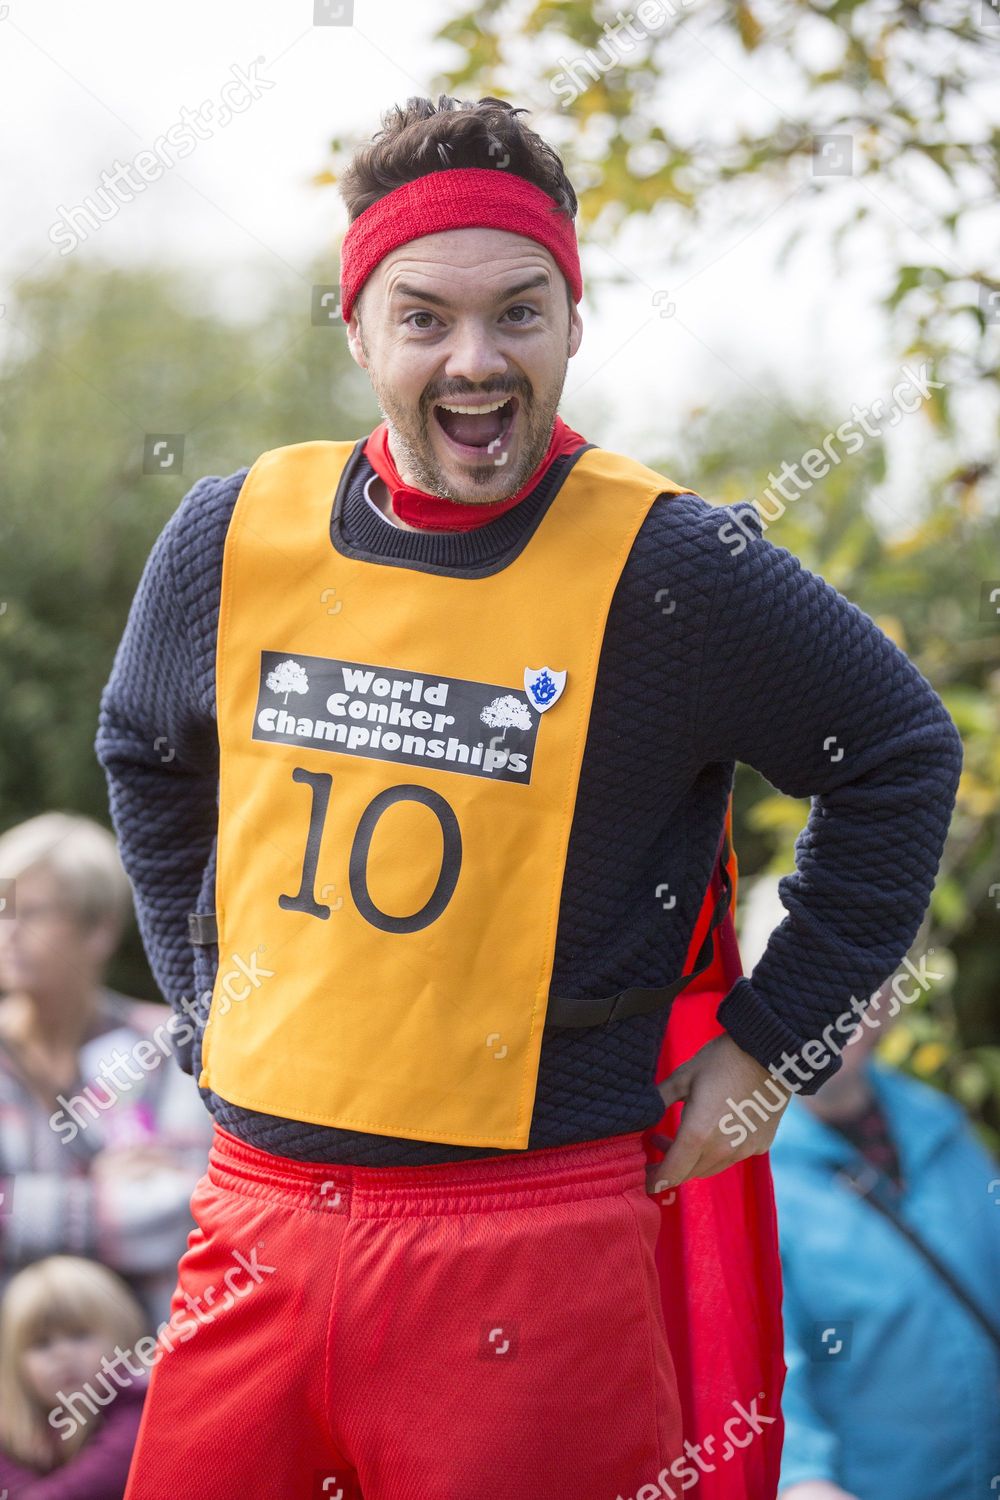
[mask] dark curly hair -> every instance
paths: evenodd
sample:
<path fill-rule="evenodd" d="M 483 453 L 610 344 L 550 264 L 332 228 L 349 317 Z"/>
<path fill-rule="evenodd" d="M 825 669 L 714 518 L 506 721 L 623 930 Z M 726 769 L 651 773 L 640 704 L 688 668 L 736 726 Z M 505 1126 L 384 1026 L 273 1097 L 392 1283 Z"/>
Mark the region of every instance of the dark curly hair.
<path fill-rule="evenodd" d="M 529 112 L 490 95 L 477 101 L 463 101 L 441 93 L 436 104 L 429 98 L 416 96 L 383 112 L 380 129 L 369 141 L 357 148 L 336 184 L 352 223 L 365 209 L 401 185 L 435 171 L 459 167 L 502 167 L 543 189 L 569 218 L 575 218 L 578 206 L 576 193 L 555 150 L 518 117 Z M 572 313 L 572 294 L 567 284 L 567 300 Z"/>

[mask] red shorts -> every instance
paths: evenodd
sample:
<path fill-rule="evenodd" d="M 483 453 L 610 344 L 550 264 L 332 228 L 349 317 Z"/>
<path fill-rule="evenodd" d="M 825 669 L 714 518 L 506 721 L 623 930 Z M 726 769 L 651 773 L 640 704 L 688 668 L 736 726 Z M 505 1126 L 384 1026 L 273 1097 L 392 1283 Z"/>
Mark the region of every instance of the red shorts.
<path fill-rule="evenodd" d="M 247 1146 L 217 1127 L 207 1169 L 190 1200 L 195 1224 L 179 1266 L 170 1319 L 161 1336 L 124 1500 L 321 1500 L 618 1500 L 651 1485 L 682 1449 L 680 1406 L 653 1256 L 662 1212 L 645 1188 L 645 1157 L 638 1132 L 577 1145 L 432 1166 L 367 1169 L 298 1162 Z"/>

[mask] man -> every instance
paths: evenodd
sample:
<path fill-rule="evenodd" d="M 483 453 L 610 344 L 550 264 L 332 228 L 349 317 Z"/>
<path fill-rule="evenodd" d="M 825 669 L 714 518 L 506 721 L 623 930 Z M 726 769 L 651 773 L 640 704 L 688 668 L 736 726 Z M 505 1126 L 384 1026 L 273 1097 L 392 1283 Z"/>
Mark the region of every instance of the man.
<path fill-rule="evenodd" d="M 103 700 L 97 746 L 153 966 L 168 996 L 201 995 L 189 1062 L 218 1128 L 208 1173 L 191 1202 L 201 1232 L 179 1266 L 179 1294 L 202 1297 L 238 1253 L 265 1261 L 252 1294 L 157 1364 L 128 1497 L 265 1493 L 333 1492 L 390 1500 L 417 1495 L 624 1496 L 766 1496 L 738 1457 L 724 1471 L 708 1453 L 761 1446 L 781 1390 L 722 1391 L 749 1426 L 737 1436 L 681 1429 L 688 1375 L 671 1360 L 655 1256 L 663 1202 L 766 1152 L 791 1087 L 815 1088 L 836 1060 L 799 1082 L 769 1074 L 887 976 L 912 941 L 932 887 L 962 761 L 957 731 L 932 688 L 867 616 L 745 523 L 635 461 L 588 443 L 556 415 L 567 366 L 582 337 L 574 192 L 554 152 L 499 100 L 467 105 L 442 97 L 391 111 L 340 181 L 352 223 L 342 248 L 342 310 L 352 355 L 370 376 L 386 420 L 365 440 L 278 448 L 230 476 L 199 481 L 167 525 L 147 564 Z M 791 913 L 752 977 L 734 983 L 718 1011 L 719 1032 L 658 1089 L 655 1075 L 671 1001 L 708 960 L 684 961 L 717 863 L 736 758 L 816 805 L 785 895 Z M 683 1098 L 682 1125 L 647 1185 L 643 1135 Z M 771 1108 L 737 1147 L 723 1126 L 734 1105 L 767 1087 Z M 726 1243 L 766 1232 L 764 1198 L 734 1220 Z"/>

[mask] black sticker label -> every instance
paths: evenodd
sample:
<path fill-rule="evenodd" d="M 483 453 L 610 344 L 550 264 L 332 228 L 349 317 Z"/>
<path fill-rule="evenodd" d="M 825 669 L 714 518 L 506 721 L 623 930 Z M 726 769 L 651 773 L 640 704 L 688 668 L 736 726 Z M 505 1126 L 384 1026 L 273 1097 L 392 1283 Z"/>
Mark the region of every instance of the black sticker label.
<path fill-rule="evenodd" d="M 539 716 L 524 692 L 506 686 L 458 678 L 426 675 L 360 662 L 262 650 L 259 689 L 252 733 L 253 740 L 289 744 L 302 744 L 339 753 L 529 784 Z"/>

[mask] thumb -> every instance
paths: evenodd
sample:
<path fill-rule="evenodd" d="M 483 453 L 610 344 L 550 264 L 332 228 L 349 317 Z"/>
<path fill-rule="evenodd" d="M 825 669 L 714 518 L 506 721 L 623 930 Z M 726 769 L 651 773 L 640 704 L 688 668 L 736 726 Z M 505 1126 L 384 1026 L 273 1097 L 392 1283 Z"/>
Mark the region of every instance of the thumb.
<path fill-rule="evenodd" d="M 666 1108 L 676 1102 L 687 1099 L 690 1091 L 692 1080 L 692 1071 L 690 1063 L 683 1063 L 657 1085 L 659 1092 Z"/>

